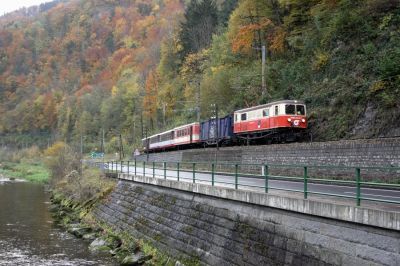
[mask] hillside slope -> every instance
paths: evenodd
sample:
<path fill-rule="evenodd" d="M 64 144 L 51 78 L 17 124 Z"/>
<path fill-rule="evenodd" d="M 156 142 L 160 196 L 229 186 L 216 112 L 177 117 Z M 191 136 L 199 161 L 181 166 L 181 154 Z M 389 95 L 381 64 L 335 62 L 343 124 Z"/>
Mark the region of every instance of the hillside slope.
<path fill-rule="evenodd" d="M 212 104 L 218 104 L 223 115 L 237 109 L 280 99 L 300 99 L 307 103 L 312 134 L 319 140 L 389 136 L 400 136 L 400 99 L 400 2 L 395 0 L 221 0 L 184 1 L 180 0 L 111 0 L 97 1 L 72 0 L 54 2 L 35 8 L 19 11 L 0 18 L 0 134 L 52 134 L 55 138 L 79 142 L 82 136 L 96 148 L 104 129 L 110 152 L 116 146 L 120 133 L 125 142 L 134 146 L 143 135 L 195 120 L 199 111 L 202 119 L 206 119 L 213 114 Z M 263 44 L 267 47 L 266 92 L 261 89 L 261 67 L 260 48 Z"/>

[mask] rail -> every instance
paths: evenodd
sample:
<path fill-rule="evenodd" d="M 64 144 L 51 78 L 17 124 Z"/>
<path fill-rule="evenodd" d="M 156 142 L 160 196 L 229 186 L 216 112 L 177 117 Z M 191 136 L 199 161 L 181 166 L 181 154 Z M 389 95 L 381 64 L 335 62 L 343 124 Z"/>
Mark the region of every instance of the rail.
<path fill-rule="evenodd" d="M 400 204 L 400 167 L 360 167 L 338 166 L 256 164 L 221 163 L 203 162 L 150 162 L 128 161 L 110 161 L 96 165 L 108 173 L 121 173 L 173 180 L 180 182 L 187 182 L 207 184 L 214 186 L 223 186 L 238 189 L 245 189 L 268 193 L 272 190 L 301 193 L 304 199 L 312 195 L 353 199 L 358 207 L 362 201 L 368 201 L 395 204 Z M 383 172 L 390 172 L 393 176 L 390 182 L 379 182 L 365 178 L 374 175 L 378 176 Z M 326 170 L 337 173 L 331 178 L 324 178 L 319 175 Z"/>

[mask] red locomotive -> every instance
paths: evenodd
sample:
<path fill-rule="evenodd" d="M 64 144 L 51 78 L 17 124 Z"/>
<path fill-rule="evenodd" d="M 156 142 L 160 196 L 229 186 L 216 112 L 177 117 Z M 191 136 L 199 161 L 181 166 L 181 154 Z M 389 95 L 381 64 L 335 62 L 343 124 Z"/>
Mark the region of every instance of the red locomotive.
<path fill-rule="evenodd" d="M 233 114 L 222 118 L 213 119 L 200 123 L 197 122 L 185 125 L 142 139 L 144 149 L 150 151 L 163 150 L 167 149 L 201 145 L 205 146 L 211 144 L 221 143 L 230 144 L 234 144 L 259 140 L 264 140 L 268 143 L 286 141 L 293 141 L 300 138 L 305 132 L 307 128 L 306 107 L 304 103 L 296 100 L 282 100 L 235 111 Z"/>
<path fill-rule="evenodd" d="M 304 131 L 307 127 L 306 110 L 304 103 L 296 100 L 284 100 L 239 110 L 234 112 L 234 134 L 240 137 L 244 137 L 250 139 L 265 137 L 269 135 L 283 134 L 278 138 L 288 138 L 290 134 Z"/>

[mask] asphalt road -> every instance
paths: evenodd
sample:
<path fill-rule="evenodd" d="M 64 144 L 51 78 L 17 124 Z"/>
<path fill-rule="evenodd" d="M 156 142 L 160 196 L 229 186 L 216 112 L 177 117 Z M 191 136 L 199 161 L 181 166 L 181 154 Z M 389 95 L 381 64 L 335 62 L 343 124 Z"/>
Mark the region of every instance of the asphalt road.
<path fill-rule="evenodd" d="M 333 184 L 322 184 L 308 183 L 307 191 L 310 195 L 332 194 L 332 197 L 345 198 L 356 201 L 356 187 Z M 396 190 L 380 188 L 365 188 L 361 187 L 361 196 L 364 201 L 368 201 L 380 203 L 389 203 L 383 201 L 391 201 L 390 205 L 396 209 L 400 209 L 400 190 Z M 284 180 L 276 180 L 270 179 L 268 182 L 268 190 L 286 191 L 304 193 L 304 186 L 303 182 Z M 265 180 L 260 178 L 242 176 L 238 174 L 238 189 L 243 189 L 261 192 L 265 192 Z M 180 181 L 187 182 L 192 182 L 211 185 L 212 179 L 211 173 L 207 172 L 196 172 L 194 180 L 193 177 L 193 172 L 188 170 L 180 170 L 179 175 Z M 235 188 L 235 176 L 223 174 L 214 174 L 214 186 Z M 142 166 L 137 165 L 136 172 L 139 175 L 144 175 L 149 177 L 164 178 L 164 169 L 155 169 L 153 175 L 153 169 L 147 166 L 144 171 Z M 171 180 L 177 180 L 178 174 L 177 170 L 166 170 L 166 179 Z M 115 170 L 121 171 L 121 165 L 115 163 L 112 168 L 110 164 L 109 170 Z M 123 165 L 122 172 L 128 173 L 128 169 L 127 165 Z M 129 174 L 134 174 L 134 167 L 130 166 Z"/>

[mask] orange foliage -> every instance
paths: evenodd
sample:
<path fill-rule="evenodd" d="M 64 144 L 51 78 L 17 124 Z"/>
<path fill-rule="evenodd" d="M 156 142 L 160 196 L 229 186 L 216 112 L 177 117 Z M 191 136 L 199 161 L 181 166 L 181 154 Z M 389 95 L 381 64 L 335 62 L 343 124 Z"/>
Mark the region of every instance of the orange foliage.
<path fill-rule="evenodd" d="M 278 28 L 271 36 L 269 39 L 269 49 L 274 52 L 280 53 L 284 52 L 285 48 L 286 35 L 287 35 L 283 28 Z"/>
<path fill-rule="evenodd" d="M 257 36 L 257 33 L 260 33 L 260 31 L 264 30 L 273 23 L 268 19 L 267 18 L 263 18 L 260 22 L 241 26 L 233 41 L 232 42 L 232 51 L 236 53 L 242 52 L 246 53 L 250 53 L 252 51 L 252 47 Z"/>
<path fill-rule="evenodd" d="M 146 80 L 145 91 L 145 96 L 143 100 L 143 114 L 145 118 L 152 122 L 156 116 L 157 110 L 157 103 L 158 81 L 158 74 L 154 71 L 152 69 L 148 75 Z"/>

